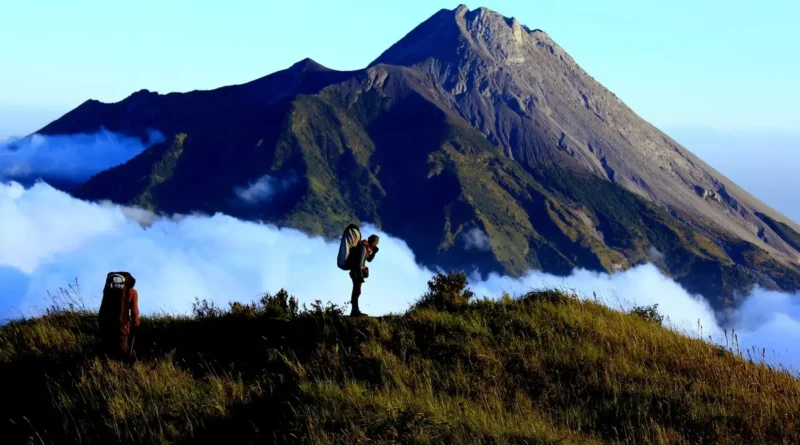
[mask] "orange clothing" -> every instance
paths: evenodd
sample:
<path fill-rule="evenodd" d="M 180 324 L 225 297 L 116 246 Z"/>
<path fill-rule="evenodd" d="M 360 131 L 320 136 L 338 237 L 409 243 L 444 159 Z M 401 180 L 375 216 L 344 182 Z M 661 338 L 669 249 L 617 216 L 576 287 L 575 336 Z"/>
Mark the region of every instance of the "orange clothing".
<path fill-rule="evenodd" d="M 140 327 L 140 320 L 138 304 L 138 292 L 134 289 L 129 289 L 127 298 L 123 300 L 123 305 L 121 314 L 119 314 L 117 322 L 119 328 L 126 333 L 129 333 L 131 327 Z"/>
<path fill-rule="evenodd" d="M 117 313 L 107 311 L 103 314 L 102 307 L 99 321 L 102 340 L 104 347 L 108 353 L 118 356 L 124 356 L 128 349 L 128 339 L 132 327 L 137 329 L 140 325 L 140 318 L 138 304 L 138 292 L 134 289 L 129 289 L 127 298 L 122 298 L 120 312 Z"/>
<path fill-rule="evenodd" d="M 138 304 L 138 293 L 136 289 L 129 289 L 129 302 L 130 316 L 132 320 L 128 319 L 123 321 L 126 323 L 132 321 L 133 327 L 140 327 L 140 320 Z M 127 310 L 123 312 L 127 317 L 128 313 Z"/>

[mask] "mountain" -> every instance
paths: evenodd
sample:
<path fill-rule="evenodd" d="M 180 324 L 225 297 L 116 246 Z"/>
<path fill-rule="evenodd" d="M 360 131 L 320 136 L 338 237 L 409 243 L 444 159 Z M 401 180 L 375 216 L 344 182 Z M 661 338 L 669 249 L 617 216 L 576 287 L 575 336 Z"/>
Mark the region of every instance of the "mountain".
<path fill-rule="evenodd" d="M 333 305 L 297 310 L 285 290 L 254 303 L 234 303 L 226 309 L 198 303 L 193 317 L 156 316 L 144 318 L 136 336 L 130 361 L 104 358 L 95 313 L 52 310 L 45 316 L 0 326 L 0 432 L 4 444 L 244 444 L 267 443 L 294 444 L 634 444 L 795 444 L 799 431 L 800 381 L 795 373 L 759 362 L 762 356 L 744 358 L 744 351 L 689 338 L 661 326 L 659 313 L 641 309 L 628 314 L 553 291 L 535 292 L 515 298 L 465 303 L 464 277 L 443 276 L 432 279 L 431 292 L 405 315 L 347 318 Z M 446 310 L 428 303 L 439 300 L 449 303 Z"/>
<path fill-rule="evenodd" d="M 371 222 L 408 242 L 422 264 L 520 275 L 532 268 L 565 275 L 576 267 L 611 272 L 650 261 L 695 293 L 703 293 L 717 309 L 733 303 L 735 294 L 756 284 L 773 289 L 800 290 L 799 227 L 740 188 L 640 117 L 581 69 L 573 59 L 544 33 L 484 8 L 472 11 L 463 5 L 453 10 L 441 10 L 409 33 L 363 70 L 339 73 L 306 59 L 287 69 L 239 86 L 162 95 L 144 89 L 115 104 L 90 100 L 38 132 L 50 135 L 109 130 L 142 137 L 153 128 L 170 137 L 122 165 L 98 174 L 73 192 L 79 198 L 137 205 L 161 212 L 222 211 L 241 218 L 266 221 L 336 238 L 350 221 Z"/>

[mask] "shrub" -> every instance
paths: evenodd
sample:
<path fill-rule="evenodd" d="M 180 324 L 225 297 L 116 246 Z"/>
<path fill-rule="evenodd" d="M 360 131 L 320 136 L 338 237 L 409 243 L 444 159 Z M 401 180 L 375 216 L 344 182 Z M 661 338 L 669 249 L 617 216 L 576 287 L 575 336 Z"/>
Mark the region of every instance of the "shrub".
<path fill-rule="evenodd" d="M 428 283 L 428 290 L 414 306 L 415 309 L 432 308 L 440 311 L 455 312 L 460 312 L 469 304 L 469 300 L 474 297 L 474 293 L 467 288 L 467 279 L 466 274 L 462 271 L 458 273 L 452 271 L 447 274 L 437 273 Z"/>
<path fill-rule="evenodd" d="M 318 318 L 336 318 L 344 316 L 344 309 L 340 306 L 334 303 L 330 302 L 324 305 L 322 304 L 321 300 L 315 300 L 315 302 L 311 304 L 311 309 L 307 308 L 305 304 L 303 306 L 303 313 Z"/>
<path fill-rule="evenodd" d="M 259 309 L 255 303 L 244 304 L 237 302 L 231 302 L 230 305 L 230 315 L 248 318 L 253 318 L 260 313 Z"/>
<path fill-rule="evenodd" d="M 205 299 L 201 300 L 195 297 L 195 301 L 192 305 L 192 313 L 195 318 L 200 319 L 212 319 L 221 317 L 224 313 L 219 307 L 217 307 L 213 301 L 209 301 Z"/>
<path fill-rule="evenodd" d="M 576 299 L 574 296 L 559 290 L 539 290 L 530 292 L 520 297 L 520 301 L 532 303 L 540 302 L 544 302 L 556 305 L 562 304 L 572 299 L 572 300 Z"/>
<path fill-rule="evenodd" d="M 282 288 L 274 296 L 268 293 L 263 296 L 260 300 L 261 305 L 267 316 L 283 318 L 293 318 L 297 316 L 298 312 L 298 304 L 297 300 L 294 296 L 290 296 L 286 290 Z"/>
<path fill-rule="evenodd" d="M 650 306 L 635 306 L 629 313 L 633 315 L 637 316 L 647 321 L 655 323 L 659 325 L 663 324 L 663 316 L 657 311 L 658 303 Z"/>

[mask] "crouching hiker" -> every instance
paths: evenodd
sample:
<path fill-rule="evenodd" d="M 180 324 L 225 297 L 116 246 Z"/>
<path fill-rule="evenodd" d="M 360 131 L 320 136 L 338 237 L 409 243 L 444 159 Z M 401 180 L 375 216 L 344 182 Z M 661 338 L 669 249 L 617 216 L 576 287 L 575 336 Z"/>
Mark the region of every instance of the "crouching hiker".
<path fill-rule="evenodd" d="M 361 240 L 361 233 L 358 227 L 352 224 L 344 230 L 337 260 L 337 264 L 340 269 L 349 271 L 349 274 L 352 281 L 351 304 L 351 316 L 359 316 L 363 315 L 359 308 L 359 300 L 362 285 L 369 276 L 369 269 L 365 263 L 372 262 L 379 249 L 378 248 L 379 236 L 373 234 L 366 240 Z"/>
<path fill-rule="evenodd" d="M 111 357 L 120 358 L 124 357 L 128 351 L 128 340 L 132 329 L 139 328 L 140 322 L 138 303 L 138 292 L 134 288 L 136 280 L 129 272 L 109 272 L 107 276 L 103 292 L 103 297 L 99 312 L 99 323 L 101 338 L 101 342 L 104 352 Z"/>

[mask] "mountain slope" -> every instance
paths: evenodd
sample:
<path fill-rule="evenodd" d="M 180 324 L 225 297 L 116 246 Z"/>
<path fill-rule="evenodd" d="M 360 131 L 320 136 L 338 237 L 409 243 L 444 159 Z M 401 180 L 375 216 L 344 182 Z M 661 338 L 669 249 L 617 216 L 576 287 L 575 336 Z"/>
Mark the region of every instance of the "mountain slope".
<path fill-rule="evenodd" d="M 155 127 L 170 137 L 123 165 L 98 174 L 73 193 L 82 199 L 104 199 L 163 212 L 224 212 L 243 218 L 268 221 L 335 238 L 349 221 L 372 222 L 407 241 L 421 263 L 449 268 L 469 268 L 519 275 L 532 268 L 563 275 L 578 267 L 610 272 L 650 260 L 694 292 L 703 293 L 717 308 L 731 303 L 733 294 L 756 283 L 772 289 L 800 289 L 800 269 L 794 262 L 796 225 L 748 196 L 634 114 L 590 78 L 540 31 L 529 31 L 516 22 L 484 9 L 470 12 L 464 7 L 437 13 L 362 71 L 336 72 L 307 59 L 285 70 L 246 84 L 182 94 L 137 93 L 114 105 L 90 101 L 39 131 L 44 134 L 91 132 L 101 128 L 139 136 Z"/>
<path fill-rule="evenodd" d="M 783 259 L 794 260 L 799 253 L 777 233 L 767 229 L 758 237 L 765 226 L 756 214 L 764 213 L 800 232 L 800 227 L 748 194 L 660 131 L 640 118 L 614 95 L 581 69 L 571 57 L 541 30 L 530 30 L 516 21 L 484 8 L 471 11 L 463 5 L 453 11 L 442 10 L 387 50 L 372 65 L 385 64 L 410 66 L 425 73 L 435 83 L 437 99 L 449 106 L 513 158 L 531 169 L 544 164 L 577 165 L 680 215 L 684 219 L 714 231 L 720 231 L 748 241 Z"/>
<path fill-rule="evenodd" d="M 739 351 L 689 338 L 659 326 L 657 319 L 616 312 L 592 301 L 583 301 L 555 292 L 532 293 L 518 298 L 453 305 L 446 311 L 422 304 L 405 315 L 380 318 L 347 318 L 331 306 L 294 311 L 284 290 L 253 304 L 232 304 L 228 311 L 199 303 L 193 317 L 144 319 L 134 342 L 135 360 L 107 360 L 98 348 L 99 335 L 95 313 L 52 311 L 48 316 L 0 326 L 0 383 L 5 399 L 0 406 L 0 431 L 5 443 L 147 443 L 322 443 L 669 444 L 719 443 L 723 444 L 792 443 L 800 432 L 800 382 L 794 375 L 749 361 Z M 455 303 L 465 277 L 435 277 L 429 295 Z M 453 293 L 441 293 L 443 282 Z"/>

